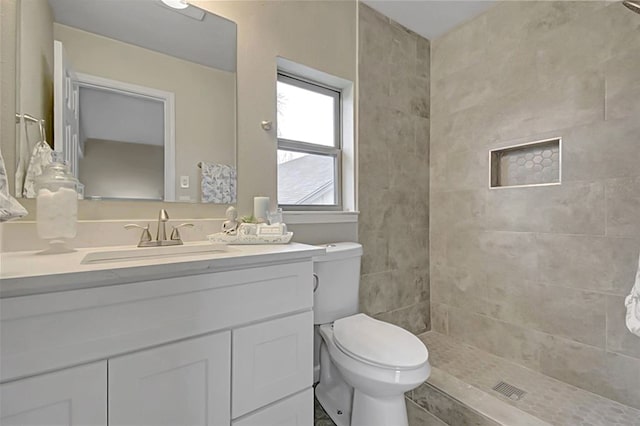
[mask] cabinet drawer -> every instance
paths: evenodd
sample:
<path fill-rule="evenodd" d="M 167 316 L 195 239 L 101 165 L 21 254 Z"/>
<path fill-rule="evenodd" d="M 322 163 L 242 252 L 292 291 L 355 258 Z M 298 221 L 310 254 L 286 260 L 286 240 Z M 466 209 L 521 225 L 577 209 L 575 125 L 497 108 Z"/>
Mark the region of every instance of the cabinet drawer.
<path fill-rule="evenodd" d="M 241 419 L 232 422 L 232 426 L 308 426 L 313 425 L 313 388 L 308 389 L 300 393 L 287 398 L 272 405 L 259 410 Z"/>
<path fill-rule="evenodd" d="M 1 333 L 0 354 L 0 381 L 6 381 L 103 358 L 104 359 L 145 348 L 279 316 L 311 309 L 313 301 L 312 290 L 312 262 L 309 261 L 166 279 L 80 290 L 11 298 L 0 300 Z"/>
<path fill-rule="evenodd" d="M 107 363 L 103 361 L 7 383 L 0 386 L 1 399 L 0 422 L 3 426 L 22 425 L 42 426 L 49 425 L 66 425 L 107 426 Z"/>
<path fill-rule="evenodd" d="M 191 339 L 142 351 L 109 360 L 109 425 L 114 426 L 126 425 L 149 426 L 199 425 L 218 426 L 228 426 L 230 419 L 230 363 L 231 359 L 230 332 L 223 332 L 217 334 Z"/>
<path fill-rule="evenodd" d="M 313 312 L 306 312 L 301 314 L 233 330 L 233 357 L 232 380 L 233 384 L 232 417 L 235 418 L 311 386 L 313 379 Z"/>

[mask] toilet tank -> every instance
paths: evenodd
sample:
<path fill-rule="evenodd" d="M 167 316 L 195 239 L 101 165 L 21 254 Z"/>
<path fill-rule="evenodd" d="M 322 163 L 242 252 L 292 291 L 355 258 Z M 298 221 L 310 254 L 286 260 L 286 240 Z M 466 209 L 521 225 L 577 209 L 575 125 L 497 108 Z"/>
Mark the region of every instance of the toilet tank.
<path fill-rule="evenodd" d="M 314 284 L 314 324 L 321 324 L 330 323 L 337 319 L 358 313 L 358 301 L 360 274 L 360 268 L 362 253 L 362 247 L 359 243 L 345 242 L 324 245 L 327 250 L 326 254 L 314 258 Z"/>

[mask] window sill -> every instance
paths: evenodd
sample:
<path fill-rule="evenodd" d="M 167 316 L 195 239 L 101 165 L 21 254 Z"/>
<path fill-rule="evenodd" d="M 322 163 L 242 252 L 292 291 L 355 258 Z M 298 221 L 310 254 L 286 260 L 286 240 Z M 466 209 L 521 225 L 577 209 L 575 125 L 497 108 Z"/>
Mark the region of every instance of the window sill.
<path fill-rule="evenodd" d="M 341 223 L 357 223 L 359 212 L 347 211 L 285 211 L 283 214 L 283 219 L 285 223 L 290 225 L 299 224 L 318 224 Z"/>

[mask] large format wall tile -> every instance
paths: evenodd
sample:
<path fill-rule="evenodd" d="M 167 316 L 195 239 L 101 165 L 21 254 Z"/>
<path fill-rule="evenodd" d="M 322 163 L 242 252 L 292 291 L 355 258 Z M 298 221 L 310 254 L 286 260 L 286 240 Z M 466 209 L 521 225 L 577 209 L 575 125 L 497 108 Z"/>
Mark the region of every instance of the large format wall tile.
<path fill-rule="evenodd" d="M 444 35 L 439 39 L 437 44 L 431 44 L 431 78 L 437 75 L 437 79 L 474 64 L 481 62 L 486 55 L 487 47 L 485 41 L 490 31 L 486 24 L 486 15 L 482 15 L 472 21 L 472 25 L 461 26 L 457 31 L 452 31 Z"/>
<path fill-rule="evenodd" d="M 359 239 L 363 246 L 360 297 L 360 308 L 364 312 L 403 326 L 415 332 L 425 331 L 429 326 L 429 191 L 430 171 L 429 167 L 430 117 L 429 87 L 430 69 L 430 42 L 361 3 L 359 7 L 359 134 L 358 158 L 359 164 L 358 194 L 359 202 Z"/>
<path fill-rule="evenodd" d="M 605 235 L 605 210 L 604 183 L 598 182 L 576 183 L 566 183 L 556 186 L 496 189 L 489 192 L 487 199 L 487 225 L 488 229 L 502 230 L 580 234 Z"/>
<path fill-rule="evenodd" d="M 450 335 L 459 339 L 466 343 L 521 364 L 536 370 L 540 370 L 541 333 L 524 327 L 518 326 L 483 315 L 467 312 L 466 309 L 454 308 L 450 306 L 448 310 L 448 331 Z"/>
<path fill-rule="evenodd" d="M 563 287 L 540 284 L 535 282 L 516 278 L 504 278 L 477 279 L 478 275 L 452 268 L 445 277 L 436 273 L 432 276 L 432 302 L 447 305 L 509 323 L 560 336 L 579 342 L 604 348 L 606 339 L 605 326 L 605 295 L 598 293 Z"/>
<path fill-rule="evenodd" d="M 436 303 L 432 297 L 431 304 L 431 329 L 436 332 L 444 334 L 448 334 L 448 306 L 444 304 Z"/>
<path fill-rule="evenodd" d="M 607 296 L 607 303 L 606 317 L 607 323 L 607 350 L 640 359 L 640 338 L 628 330 L 625 323 L 626 313 L 625 300 L 625 296 Z M 629 288 L 633 284 L 629 284 Z"/>
<path fill-rule="evenodd" d="M 640 176 L 635 178 L 619 179 L 607 181 L 606 186 L 607 214 L 607 235 L 613 236 L 630 237 L 640 238 Z M 634 143 L 638 144 L 638 138 Z"/>
<path fill-rule="evenodd" d="M 444 229 L 460 231 L 467 230 L 482 230 L 486 228 L 485 221 L 486 197 L 487 191 L 483 190 L 471 191 L 464 190 L 462 191 L 440 192 L 433 191 L 431 195 L 431 202 L 435 205 L 430 218 L 432 227 Z"/>
<path fill-rule="evenodd" d="M 359 296 L 360 302 L 359 308 L 364 313 L 373 315 L 392 310 L 397 303 L 397 298 L 395 294 L 395 290 L 391 284 L 391 271 L 385 271 L 383 272 L 362 275 L 360 282 Z"/>
<path fill-rule="evenodd" d="M 555 284 L 621 295 L 628 293 L 636 271 L 635 263 L 640 249 L 640 241 L 634 239 L 552 234 L 537 234 L 536 241 L 539 264 L 539 276 L 542 281 Z"/>
<path fill-rule="evenodd" d="M 625 54 L 611 59 L 605 65 L 606 91 L 605 104 L 606 116 L 606 120 L 630 117 L 635 117 L 636 121 L 640 114 L 640 102 L 637 101 L 640 97 L 640 82 L 637 76 L 629 72 L 630 69 L 638 70 L 640 67 L 640 49 L 636 49 L 625 53 Z"/>
<path fill-rule="evenodd" d="M 640 143 L 636 143 L 640 132 L 640 109 L 636 116 L 617 120 L 601 121 L 585 126 L 558 132 L 563 139 L 563 164 L 562 175 L 563 181 L 577 181 L 608 179 L 623 177 L 632 177 L 640 175 Z M 635 98 L 636 103 L 640 105 L 640 92 Z"/>
<path fill-rule="evenodd" d="M 542 373 L 633 407 L 640 408 L 640 364 L 640 359 L 633 358 L 604 351 L 590 346 L 569 342 L 554 336 L 545 336 L 540 353 L 540 368 Z"/>
<path fill-rule="evenodd" d="M 380 320 L 385 321 L 399 326 L 415 334 L 419 334 L 428 330 L 430 318 L 429 304 L 426 302 L 422 302 L 408 306 L 392 311 L 385 312 L 375 316 Z"/>

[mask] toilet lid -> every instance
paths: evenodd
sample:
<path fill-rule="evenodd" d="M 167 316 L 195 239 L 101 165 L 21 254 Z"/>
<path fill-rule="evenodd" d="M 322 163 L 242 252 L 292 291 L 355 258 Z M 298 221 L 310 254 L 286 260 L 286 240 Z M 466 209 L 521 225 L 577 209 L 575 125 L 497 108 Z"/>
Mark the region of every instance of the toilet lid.
<path fill-rule="evenodd" d="M 374 319 L 364 314 L 357 314 L 352 316 L 336 320 L 333 326 L 333 334 L 335 343 L 345 352 L 366 362 L 375 364 L 380 366 L 401 369 L 409 369 L 419 367 L 428 361 L 428 352 L 426 346 L 413 334 L 397 326 Z"/>

